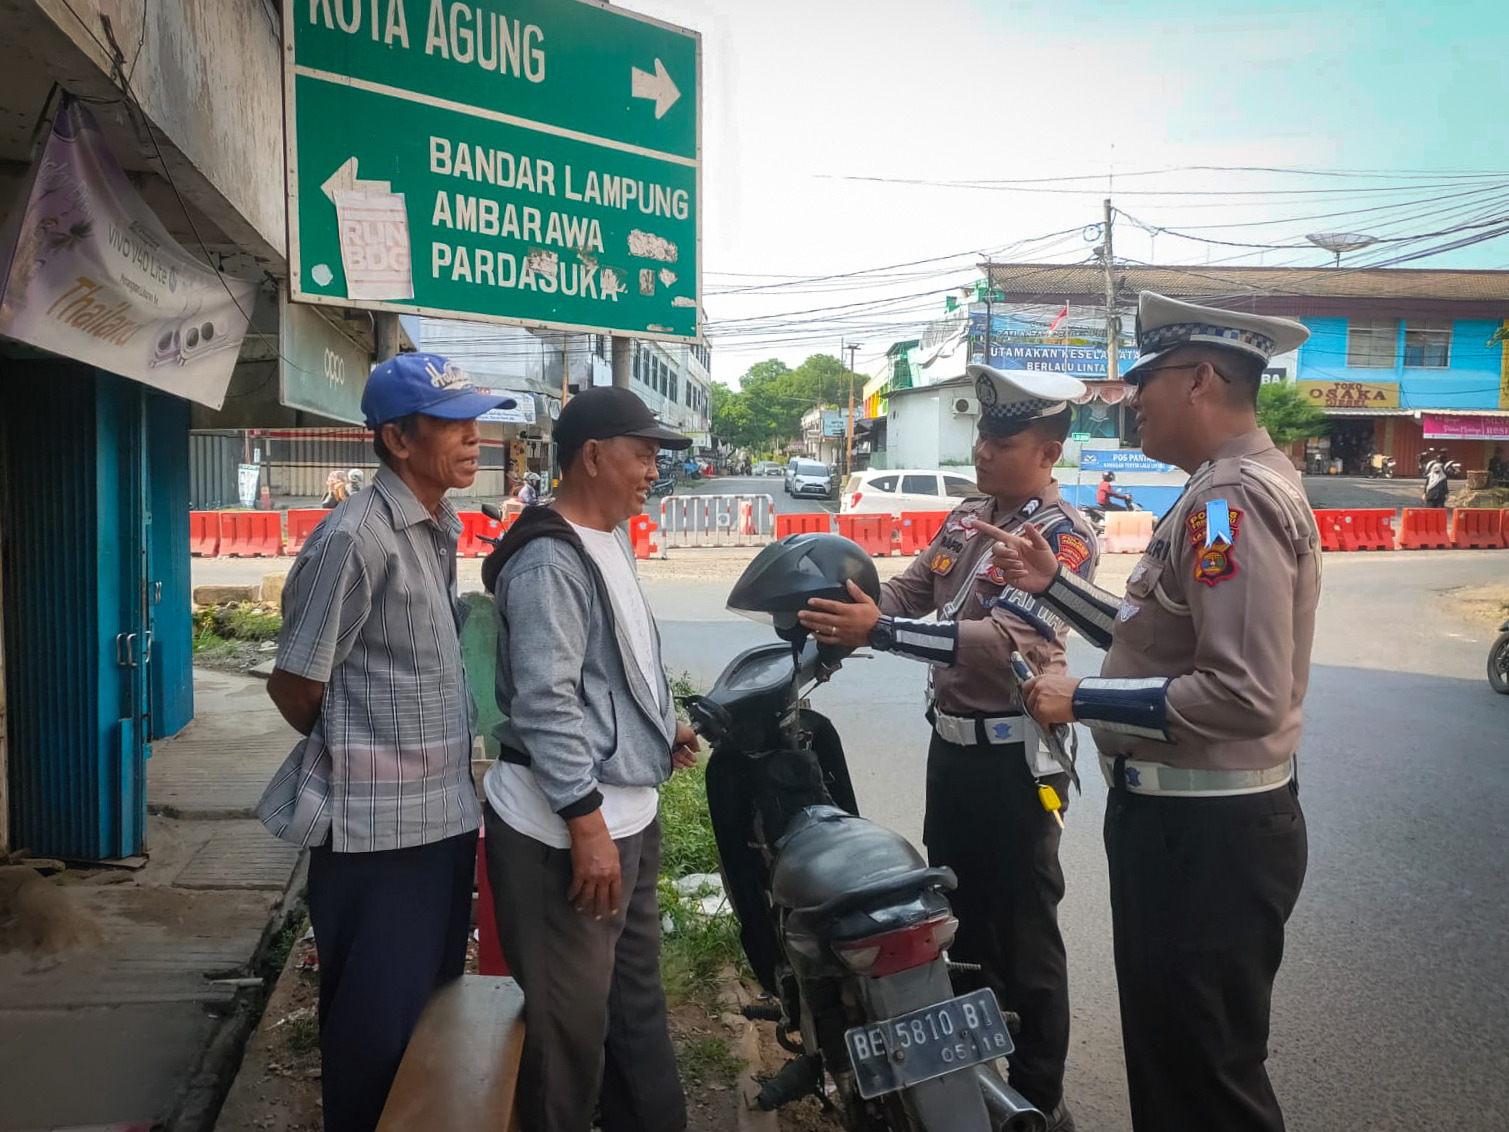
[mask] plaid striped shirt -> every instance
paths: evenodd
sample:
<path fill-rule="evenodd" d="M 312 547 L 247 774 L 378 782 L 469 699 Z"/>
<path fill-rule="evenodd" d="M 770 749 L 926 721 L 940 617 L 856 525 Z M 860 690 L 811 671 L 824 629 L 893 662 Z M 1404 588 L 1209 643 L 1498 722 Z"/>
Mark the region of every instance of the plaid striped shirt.
<path fill-rule="evenodd" d="M 460 520 L 447 502 L 433 518 L 396 474 L 383 467 L 368 490 L 357 493 L 333 510 L 311 536 L 287 576 L 276 667 L 326 685 L 321 712 L 311 734 L 294 748 L 263 795 L 257 813 L 272 834 L 304 847 L 330 842 L 337 852 L 379 851 L 421 845 L 474 830 L 480 824 L 480 809 L 470 769 L 473 714 L 460 649 L 455 556 Z"/>

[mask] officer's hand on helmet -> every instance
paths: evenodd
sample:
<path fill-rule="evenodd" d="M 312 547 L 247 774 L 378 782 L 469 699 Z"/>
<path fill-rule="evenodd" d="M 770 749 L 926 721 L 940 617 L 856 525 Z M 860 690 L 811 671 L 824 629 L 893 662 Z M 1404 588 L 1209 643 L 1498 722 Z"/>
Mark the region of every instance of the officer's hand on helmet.
<path fill-rule="evenodd" d="M 1028 711 L 1035 721 L 1044 725 L 1075 722 L 1072 699 L 1078 684 L 1078 679 L 1062 675 L 1049 674 L 1034 677 L 1023 685 L 1024 698 Z"/>
<path fill-rule="evenodd" d="M 1025 592 L 1039 594 L 1049 587 L 1057 574 L 1059 564 L 1054 552 L 1036 526 L 1028 522 L 1022 535 L 1011 534 L 989 524 L 976 520 L 973 525 L 975 529 L 996 540 L 997 545 L 992 548 L 994 563 L 1001 568 L 1010 584 Z"/>
<path fill-rule="evenodd" d="M 854 601 L 846 602 L 817 598 L 809 599 L 810 610 L 800 611 L 797 615 L 800 622 L 813 633 L 821 644 L 857 648 L 868 645 L 871 632 L 881 617 L 880 607 L 851 579 L 846 586 Z"/>

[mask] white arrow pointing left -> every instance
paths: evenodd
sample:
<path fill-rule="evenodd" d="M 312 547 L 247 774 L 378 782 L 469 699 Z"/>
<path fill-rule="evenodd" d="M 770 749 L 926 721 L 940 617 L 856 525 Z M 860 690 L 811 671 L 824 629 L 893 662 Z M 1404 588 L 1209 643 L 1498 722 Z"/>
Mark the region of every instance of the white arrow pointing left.
<path fill-rule="evenodd" d="M 655 101 L 655 116 L 658 121 L 680 97 L 680 92 L 670 77 L 662 61 L 657 57 L 654 62 L 654 73 L 647 72 L 635 67 L 631 67 L 631 88 L 633 97 Z"/>
<path fill-rule="evenodd" d="M 388 181 L 361 180 L 357 179 L 358 159 L 353 156 L 345 162 L 322 184 L 321 189 L 332 203 L 336 203 L 336 193 L 344 191 L 363 191 L 386 192 L 392 191 Z"/>

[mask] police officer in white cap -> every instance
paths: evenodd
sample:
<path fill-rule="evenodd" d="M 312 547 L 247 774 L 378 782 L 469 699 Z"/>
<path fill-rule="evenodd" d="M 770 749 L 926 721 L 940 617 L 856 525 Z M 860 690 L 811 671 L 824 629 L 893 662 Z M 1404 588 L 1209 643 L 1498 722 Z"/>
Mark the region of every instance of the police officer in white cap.
<path fill-rule="evenodd" d="M 1064 375 L 972 365 L 968 369 L 981 409 L 974 459 L 979 495 L 968 498 L 951 512 L 929 547 L 900 576 L 884 584 L 879 607 L 853 585 L 854 603 L 815 601 L 801 620 L 825 642 L 887 651 L 930 665 L 928 718 L 934 729 L 928 756 L 924 836 L 931 864 L 953 868 L 959 883 L 951 898 L 960 929 L 949 955 L 958 962 L 979 965 L 981 973 L 957 978 L 960 993 L 987 986 L 1022 1020 L 1010 1066 L 1010 1084 L 1047 1115 L 1051 1132 L 1068 1132 L 1075 1126 L 1062 1096 L 1070 1020 L 1065 949 L 1056 918 L 1065 883 L 1058 859 L 1061 824 L 1055 812 L 1067 807 L 1069 780 L 1064 767 L 1024 717 L 1011 667 L 1012 652 L 1021 652 L 1035 672 L 1065 673 L 1065 622 L 1039 600 L 1011 586 L 991 556 L 994 530 L 1035 529 L 1066 570 L 1083 579 L 1092 577 L 1099 553 L 1091 525 L 1062 496 L 1052 474 L 1074 415 L 1071 400 L 1084 395 L 1084 383 Z"/>
<path fill-rule="evenodd" d="M 1256 399 L 1269 357 L 1295 349 L 1309 336 L 1304 325 L 1284 319 L 1202 307 L 1143 292 L 1140 302 L 1137 361 L 1127 373 L 1147 455 L 1183 467 L 1192 477 L 1129 578 L 1125 598 L 1111 596 L 1062 569 L 1041 539 L 1004 538 L 994 556 L 1014 585 L 1037 594 L 1091 641 L 1108 650 L 1099 679 L 1042 676 L 1028 684 L 1026 701 L 1041 721 L 1085 722 L 1095 739 L 1110 789 L 1105 826 L 1122 1025 L 1135 1132 L 1281 1132 L 1285 1123 L 1265 1070 L 1272 986 L 1282 957 L 1285 924 L 1302 886 L 1307 856 L 1306 830 L 1294 774 L 1321 574 L 1318 532 L 1296 470 L 1256 421 Z"/>

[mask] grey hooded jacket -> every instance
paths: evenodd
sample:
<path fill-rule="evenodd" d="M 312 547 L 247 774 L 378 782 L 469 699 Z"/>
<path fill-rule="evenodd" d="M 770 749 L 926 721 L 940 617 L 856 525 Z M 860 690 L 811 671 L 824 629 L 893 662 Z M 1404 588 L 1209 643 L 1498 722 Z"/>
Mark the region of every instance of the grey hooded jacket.
<path fill-rule="evenodd" d="M 483 581 L 494 595 L 502 621 L 499 633 L 496 696 L 506 720 L 495 729 L 504 759 L 529 766 L 553 810 L 568 819 L 592 812 L 602 804 L 597 785 L 658 786 L 671 776 L 676 716 L 661 658 L 658 629 L 653 633 L 658 690 L 647 684 L 605 583 L 572 527 L 554 509 L 539 507 L 524 511 L 483 567 Z M 620 535 L 623 553 L 632 553 Z"/>

